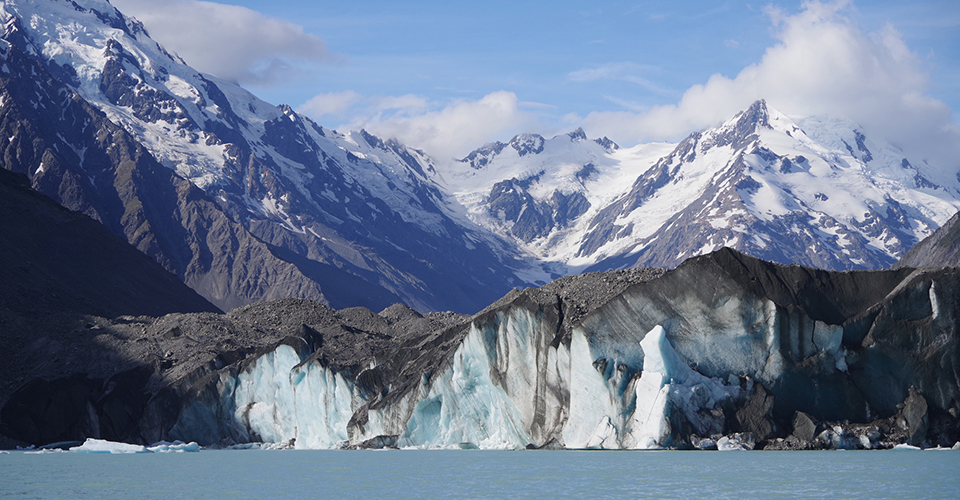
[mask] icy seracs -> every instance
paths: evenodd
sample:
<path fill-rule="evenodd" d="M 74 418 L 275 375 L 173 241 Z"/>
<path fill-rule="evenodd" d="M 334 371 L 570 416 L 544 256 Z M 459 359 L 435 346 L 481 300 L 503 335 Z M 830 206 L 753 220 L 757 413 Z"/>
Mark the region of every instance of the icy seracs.
<path fill-rule="evenodd" d="M 493 324 L 473 325 L 440 374 L 424 377 L 420 388 L 408 394 L 397 407 L 368 411 L 365 425 L 350 420 L 365 401 L 355 383 L 315 361 L 303 362 L 307 354 L 284 344 L 264 355 L 235 376 L 219 378 L 215 401 L 189 406 L 171 434 L 207 442 L 261 441 L 291 444 L 298 448 L 333 448 L 359 444 L 379 436 L 396 436 L 388 442 L 399 447 L 513 449 L 549 445 L 568 448 L 618 449 L 628 448 L 647 449 L 673 446 L 671 422 L 683 419 L 702 435 L 721 433 L 723 423 L 702 414 L 740 393 L 739 380 L 733 385 L 698 374 L 679 359 L 661 326 L 656 326 L 636 347 L 638 356 L 609 363 L 598 363 L 582 330 L 573 332 L 571 345 L 550 345 L 555 334 L 542 331 L 543 322 L 526 309 L 514 309 L 498 315 Z"/>
<path fill-rule="evenodd" d="M 538 288 L 514 293 L 462 326 L 416 338 L 362 366 L 336 369 L 312 354 L 305 342 L 288 341 L 250 361 L 224 368 L 186 399 L 170 438 L 225 444 L 259 440 L 302 448 L 378 447 L 519 449 L 524 448 L 629 449 L 671 448 L 746 449 L 761 445 L 848 448 L 892 447 L 891 439 L 920 444 L 929 429 L 949 429 L 958 394 L 954 313 L 942 306 L 960 293 L 960 282 L 947 270 L 916 272 L 910 269 L 867 273 L 830 273 L 806 268 L 778 266 L 725 250 L 690 262 L 656 280 L 632 285 L 575 320 L 564 319 L 577 305 Z M 824 424 L 811 424 L 808 437 L 797 438 L 799 413 Z M 842 421 L 864 422 L 857 427 L 843 427 Z"/>

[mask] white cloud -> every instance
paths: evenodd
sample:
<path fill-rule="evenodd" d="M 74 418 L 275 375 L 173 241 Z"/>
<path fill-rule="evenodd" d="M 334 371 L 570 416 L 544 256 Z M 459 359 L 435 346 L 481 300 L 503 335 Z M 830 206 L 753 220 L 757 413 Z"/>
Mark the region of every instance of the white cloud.
<path fill-rule="evenodd" d="M 346 91 L 327 93 L 317 95 L 309 100 L 298 108 L 297 111 L 317 119 L 326 115 L 341 116 L 348 110 L 363 99 L 360 94 L 351 90 Z"/>
<path fill-rule="evenodd" d="M 676 140 L 692 131 L 712 126 L 761 98 L 784 113 L 805 115 L 828 114 L 850 119 L 919 157 L 951 169 L 960 167 L 960 129 L 951 123 L 951 110 L 946 104 L 925 94 L 927 77 L 920 57 L 910 51 L 894 28 L 890 25 L 875 33 L 866 33 L 850 20 L 848 2 L 826 3 L 806 1 L 799 13 L 790 16 L 771 9 L 768 13 L 777 29 L 778 43 L 767 49 L 760 62 L 749 66 L 732 79 L 716 73 L 706 83 L 689 88 L 676 105 L 660 106 L 640 113 L 620 112 L 598 112 L 589 114 L 584 121 L 585 128 L 593 135 L 606 135 L 625 143 L 655 140 Z"/>
<path fill-rule="evenodd" d="M 113 0 L 113 4 L 126 15 L 131 15 L 144 23 L 150 35 L 168 50 L 177 54 L 198 70 L 245 84 L 268 85 L 287 82 L 300 71 L 303 63 L 318 62 L 332 59 L 323 40 L 305 32 L 302 26 L 269 17 L 244 7 L 193 0 Z"/>
<path fill-rule="evenodd" d="M 471 151 L 496 137 L 510 135 L 531 128 L 536 121 L 534 115 L 524 110 L 513 92 L 500 91 L 491 93 L 478 100 L 460 100 L 450 103 L 432 103 L 420 96 L 383 97 L 366 99 L 366 108 L 357 110 L 358 115 L 344 128 L 355 129 L 363 128 L 381 137 L 396 139 L 407 145 L 423 150 L 437 160 L 442 161 L 463 157 Z M 303 109 L 309 114 L 305 104 Z"/>
<path fill-rule="evenodd" d="M 425 97 L 410 94 L 400 96 L 392 96 L 377 98 L 375 104 L 377 109 L 381 111 L 396 110 L 400 110 L 405 112 L 422 111 L 428 109 L 429 103 Z"/>
<path fill-rule="evenodd" d="M 627 62 L 619 63 L 611 63 L 583 69 L 572 72 L 567 75 L 568 80 L 575 82 L 584 82 L 588 83 L 603 80 L 617 80 L 632 83 L 652 93 L 662 95 L 673 95 L 677 93 L 654 83 L 643 75 L 650 73 L 660 72 L 659 68 Z"/>

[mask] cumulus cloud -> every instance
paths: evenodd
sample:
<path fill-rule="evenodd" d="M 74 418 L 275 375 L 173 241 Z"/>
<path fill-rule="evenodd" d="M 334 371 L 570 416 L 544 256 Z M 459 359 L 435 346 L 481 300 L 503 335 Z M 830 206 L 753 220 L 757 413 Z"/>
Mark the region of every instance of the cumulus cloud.
<path fill-rule="evenodd" d="M 363 128 L 381 137 L 397 139 L 403 143 L 423 150 L 440 162 L 464 156 L 477 147 L 496 137 L 513 134 L 533 127 L 536 121 L 534 115 L 528 112 L 513 92 L 499 91 L 488 94 L 478 100 L 459 100 L 447 103 L 433 103 L 420 96 L 410 95 L 395 97 L 367 98 L 355 108 L 357 114 L 345 128 L 354 129 Z M 309 102 L 298 109 L 309 116 L 318 117 L 311 110 Z"/>
<path fill-rule="evenodd" d="M 181 56 L 187 63 L 201 71 L 244 84 L 269 85 L 287 81 L 298 73 L 304 63 L 325 61 L 333 58 L 322 39 L 305 32 L 302 26 L 269 17 L 244 7 L 193 0 L 112 0 L 113 4 L 126 15 L 131 15 L 143 22 L 152 37 L 168 50 Z"/>
<path fill-rule="evenodd" d="M 326 116 L 341 116 L 355 105 L 364 99 L 359 93 L 351 90 L 340 92 L 335 92 L 320 94 L 312 98 L 298 108 L 298 112 L 312 117 L 316 119 Z"/>
<path fill-rule="evenodd" d="M 807 0 L 799 13 L 790 16 L 771 8 L 768 12 L 776 30 L 777 43 L 766 50 L 760 62 L 746 67 L 733 79 L 716 74 L 705 83 L 689 88 L 676 105 L 660 106 L 640 113 L 624 112 L 595 112 L 584 118 L 585 127 L 593 134 L 605 135 L 624 142 L 637 142 L 653 140 L 676 140 L 692 131 L 715 125 L 761 97 L 783 113 L 804 115 L 827 114 L 849 119 L 903 148 L 909 153 L 948 168 L 960 168 L 960 129 L 951 123 L 951 110 L 946 104 L 925 94 L 927 78 L 920 58 L 909 50 L 896 30 L 889 25 L 874 34 L 865 32 L 849 19 L 850 2 L 825 3 Z"/>

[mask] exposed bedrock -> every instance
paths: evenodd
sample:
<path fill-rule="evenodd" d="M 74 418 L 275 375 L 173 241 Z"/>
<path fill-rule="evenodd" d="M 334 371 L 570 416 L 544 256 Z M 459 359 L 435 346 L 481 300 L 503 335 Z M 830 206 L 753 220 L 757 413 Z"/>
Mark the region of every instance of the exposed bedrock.
<path fill-rule="evenodd" d="M 327 313 L 330 324 L 291 331 L 285 340 L 246 353 L 235 362 L 209 363 L 153 392 L 138 423 L 154 436 L 216 444 L 263 440 L 307 448 L 362 447 L 596 448 L 602 449 L 649 448 L 756 449 L 882 448 L 901 443 L 929 446 L 951 445 L 960 438 L 960 358 L 956 331 L 960 278 L 954 269 L 833 272 L 767 263 L 727 249 L 689 261 L 672 271 L 630 270 L 565 278 L 544 287 L 512 292 L 474 317 L 403 330 L 411 323 L 356 309 L 342 320 Z M 366 354 L 338 355 L 348 345 L 367 346 Z M 339 332 L 341 348 L 328 345 L 333 331 Z M 365 313 L 380 319 L 356 323 Z"/>

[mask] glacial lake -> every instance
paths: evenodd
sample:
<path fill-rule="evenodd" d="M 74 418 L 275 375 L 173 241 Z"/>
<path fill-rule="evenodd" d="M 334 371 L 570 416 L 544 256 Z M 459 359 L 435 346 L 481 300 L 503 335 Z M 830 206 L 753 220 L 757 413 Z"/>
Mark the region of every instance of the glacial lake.
<path fill-rule="evenodd" d="M 0 497 L 57 499 L 92 498 L 140 498 L 145 499 L 198 498 L 681 498 L 960 498 L 960 451 L 901 450 L 883 451 L 738 452 L 630 451 L 326 451 L 204 450 L 198 453 L 137 454 L 123 455 L 62 453 L 33 454 L 17 451 L 0 455 Z"/>

